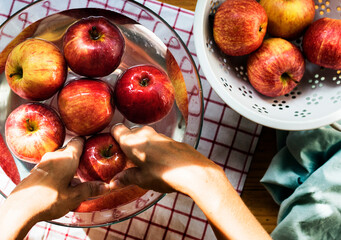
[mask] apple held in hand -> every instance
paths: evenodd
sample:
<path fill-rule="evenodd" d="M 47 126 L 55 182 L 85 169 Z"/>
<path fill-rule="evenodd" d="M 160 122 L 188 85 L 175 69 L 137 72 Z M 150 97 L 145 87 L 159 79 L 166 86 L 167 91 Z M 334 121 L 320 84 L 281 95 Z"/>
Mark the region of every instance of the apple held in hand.
<path fill-rule="evenodd" d="M 114 71 L 119 66 L 124 50 L 125 44 L 124 39 L 119 29 L 105 18 L 103 17 L 88 17 L 80 20 L 69 27 L 63 38 L 63 52 L 69 67 L 76 73 L 83 76 L 94 77 L 100 77 L 108 75 Z"/>
<path fill-rule="evenodd" d="M 71 81 L 59 92 L 57 102 L 60 115 L 67 129 L 78 135 L 86 136 L 87 135 L 91 135 L 103 130 L 111 121 L 114 113 L 114 105 L 112 95 L 112 90 L 106 82 L 99 80 L 80 79 Z"/>
<path fill-rule="evenodd" d="M 249 56 L 247 63 L 247 72 L 250 83 L 258 92 L 266 96 L 273 97 L 284 95 L 288 93 L 299 83 L 305 72 L 305 61 L 303 55 L 297 47 L 291 43 L 281 38 L 271 38 L 265 40 L 260 48 Z"/>
<path fill-rule="evenodd" d="M 14 155 L 21 160 L 37 164 L 45 153 L 54 151 L 61 147 L 64 142 L 65 136 L 65 128 L 60 118 L 53 109 L 40 103 L 27 103 L 20 106 L 10 113 L 5 124 L 5 137 L 7 144 Z"/>
<path fill-rule="evenodd" d="M 77 173 L 81 180 L 85 181 L 100 180 L 109 183 L 112 178 L 118 173 L 124 169 L 126 165 L 126 157 L 115 140 L 110 133 L 103 133 L 92 136 L 86 140 L 82 156 L 81 157 Z"/>
<path fill-rule="evenodd" d="M 174 103 L 174 88 L 166 73 L 155 66 L 149 65 L 139 65 L 127 69 L 119 79 L 116 84 L 114 92 L 115 105 L 125 118 L 134 123 L 141 124 L 148 124 L 156 122 L 165 117 L 170 111 Z"/>
<path fill-rule="evenodd" d="M 240 56 L 248 54 L 256 50 L 261 44 L 266 33 L 268 20 L 265 10 L 256 0 L 229 0 L 222 3 L 215 14 L 213 26 L 213 36 L 215 41 L 218 46 L 225 54 L 233 56 Z"/>
<path fill-rule="evenodd" d="M 7 59 L 5 69 L 6 78 L 11 89 L 18 95 L 24 99 L 38 101 L 47 99 L 53 96 L 63 85 L 66 79 L 67 73 L 67 66 L 64 57 L 59 49 L 53 44 L 47 41 L 39 39 L 29 39 L 19 44 L 12 50 Z"/>
<path fill-rule="evenodd" d="M 322 18 L 314 22 L 307 30 L 304 36 L 303 41 L 303 50 L 305 55 L 309 61 L 320 66 L 337 70 L 341 68 L 341 19 Z"/>
<path fill-rule="evenodd" d="M 314 0 L 260 0 L 260 4 L 264 7 L 268 17 L 268 33 L 275 37 L 280 37 L 288 39 L 293 39 L 299 37 L 306 28 L 313 22 L 315 14 L 315 4 Z"/>
<path fill-rule="evenodd" d="M 110 133 L 101 133 L 92 136 L 86 141 L 77 172 L 78 175 L 82 181 L 91 181 L 96 180 L 108 182 L 118 173 L 124 170 L 135 166 L 124 154 L 115 140 Z M 129 203 L 135 200 L 147 192 L 147 190 L 142 189 L 135 185 L 131 185 L 116 190 L 110 193 L 95 199 L 90 199 L 83 202 L 80 205 L 75 211 L 78 212 L 88 212 L 99 211 L 107 209 L 111 209 L 120 206 L 120 205 Z"/>

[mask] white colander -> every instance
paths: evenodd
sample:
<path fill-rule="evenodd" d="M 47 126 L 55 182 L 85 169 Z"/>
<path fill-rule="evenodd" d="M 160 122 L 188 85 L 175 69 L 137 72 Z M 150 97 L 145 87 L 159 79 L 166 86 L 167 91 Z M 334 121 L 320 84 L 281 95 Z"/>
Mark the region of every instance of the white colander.
<path fill-rule="evenodd" d="M 341 70 L 334 70 L 322 68 L 313 64 L 306 60 L 306 70 L 303 78 L 296 88 L 288 94 L 284 96 L 273 98 L 266 97 L 256 92 L 249 82 L 246 70 L 246 62 L 247 56 L 239 57 L 231 57 L 224 54 L 219 50 L 213 40 L 212 29 L 213 18 L 216 8 L 224 1 L 220 0 L 198 0 L 195 13 L 194 28 L 195 45 L 201 67 L 207 79 L 212 87 L 223 100 L 232 108 L 243 116 L 262 125 L 277 129 L 288 130 L 303 130 L 312 129 L 331 124 L 336 128 L 339 126 L 334 122 L 341 120 Z M 324 17 L 337 18 L 341 18 L 341 0 L 315 0 L 315 7 L 316 11 L 315 20 Z M 292 42 L 301 49 L 302 38 Z"/>

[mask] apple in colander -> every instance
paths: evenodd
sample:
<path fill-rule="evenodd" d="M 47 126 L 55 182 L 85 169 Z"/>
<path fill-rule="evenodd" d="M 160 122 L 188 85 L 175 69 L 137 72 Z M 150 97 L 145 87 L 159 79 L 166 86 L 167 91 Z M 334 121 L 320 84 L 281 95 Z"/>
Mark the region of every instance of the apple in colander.
<path fill-rule="evenodd" d="M 267 14 L 268 18 L 268 26 L 267 31 L 271 36 L 275 37 L 279 37 L 292 40 L 302 35 L 303 31 L 313 22 L 315 14 L 315 4 L 314 0 L 260 0 L 259 2 L 264 8 Z"/>
<path fill-rule="evenodd" d="M 287 94 L 294 89 L 303 77 L 305 70 L 305 60 L 299 48 L 288 41 L 281 38 L 270 38 L 265 40 L 259 49 L 251 54 L 250 55 L 247 60 L 247 72 L 250 83 L 255 89 L 255 90 L 264 95 L 270 97 L 275 97 Z"/>
<path fill-rule="evenodd" d="M 226 54 L 232 56 L 240 56 L 248 54 L 256 50 L 261 45 L 267 30 L 268 19 L 264 9 L 256 0 L 230 0 L 222 3 L 218 8 L 214 17 L 213 28 L 213 34 L 214 40 L 218 47 Z"/>
<path fill-rule="evenodd" d="M 305 55 L 309 61 L 320 66 L 337 70 L 341 68 L 341 20 L 339 19 L 323 18 L 316 21 L 310 25 L 305 34 L 303 40 L 303 50 Z"/>

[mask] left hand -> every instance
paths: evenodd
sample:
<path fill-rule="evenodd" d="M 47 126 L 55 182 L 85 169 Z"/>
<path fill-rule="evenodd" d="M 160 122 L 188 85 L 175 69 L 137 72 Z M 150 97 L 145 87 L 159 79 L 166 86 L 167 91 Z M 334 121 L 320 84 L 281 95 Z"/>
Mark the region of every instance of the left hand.
<path fill-rule="evenodd" d="M 84 139 L 77 136 L 71 140 L 65 148 L 52 152 L 46 153 L 43 157 L 40 163 L 33 168 L 30 175 L 23 180 L 13 191 L 0 209 L 1 216 L 0 221 L 3 220 L 5 224 L 10 224 L 10 218 L 17 217 L 17 225 L 20 225 L 22 220 L 22 229 L 26 225 L 32 225 L 39 221 L 45 221 L 55 219 L 63 216 L 70 211 L 76 208 L 80 203 L 88 198 L 100 195 L 110 191 L 109 185 L 103 182 L 98 182 L 94 181 L 81 183 L 75 186 L 70 185 L 72 180 L 78 167 L 80 157 L 83 149 Z"/>

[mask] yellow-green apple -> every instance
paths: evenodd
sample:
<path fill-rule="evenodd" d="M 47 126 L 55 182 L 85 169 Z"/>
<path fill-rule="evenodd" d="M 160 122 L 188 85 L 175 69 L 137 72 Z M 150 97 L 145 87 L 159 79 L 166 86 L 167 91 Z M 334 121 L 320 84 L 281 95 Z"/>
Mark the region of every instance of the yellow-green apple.
<path fill-rule="evenodd" d="M 98 180 L 110 183 L 108 182 L 118 173 L 122 171 L 126 166 L 126 157 L 115 140 L 110 133 L 100 133 L 90 137 L 86 140 L 84 148 L 77 171 L 79 178 L 83 181 L 87 181 Z"/>
<path fill-rule="evenodd" d="M 341 20 L 339 19 L 323 18 L 318 20 L 311 24 L 304 35 L 303 40 L 303 51 L 307 59 L 311 62 L 320 66 L 327 68 L 336 69 L 336 70 L 341 69 Z"/>
<path fill-rule="evenodd" d="M 117 108 L 128 121 L 139 124 L 148 124 L 156 122 L 164 118 L 170 111 L 174 103 L 174 88 L 168 76 L 164 71 L 157 67 L 152 65 L 137 65 L 128 69 L 121 75 L 116 84 L 114 94 L 115 103 Z"/>
<path fill-rule="evenodd" d="M 6 78 L 10 87 L 16 94 L 25 99 L 37 101 L 45 100 L 53 96 L 63 85 L 67 76 L 67 66 L 64 57 L 58 47 L 47 41 L 39 39 L 29 39 L 19 44 L 12 50 L 7 59 L 5 67 L 5 72 Z"/>
<path fill-rule="evenodd" d="M 166 62 L 167 72 L 174 88 L 174 90 L 175 100 L 179 110 L 182 114 L 182 115 L 185 120 L 185 121 L 187 125 L 188 119 L 188 111 L 189 113 L 188 105 L 189 107 L 188 95 L 185 81 L 181 70 L 179 66 L 171 52 L 167 49 L 166 56 Z"/>
<path fill-rule="evenodd" d="M 267 32 L 274 37 L 279 37 L 292 40 L 300 36 L 305 29 L 313 22 L 315 14 L 315 4 L 314 0 L 260 0 L 260 4 L 264 7 L 268 17 L 268 27 Z"/>
<path fill-rule="evenodd" d="M 249 56 L 247 60 L 247 72 L 250 83 L 258 92 L 266 96 L 273 97 L 284 95 L 288 93 L 299 83 L 303 76 L 305 71 L 305 60 L 300 50 L 294 45 L 288 41 L 281 38 L 270 38 L 265 40 L 260 48 Z"/>
<path fill-rule="evenodd" d="M 40 162 L 41 158 L 45 153 L 55 151 L 63 145 L 65 137 L 65 128 L 57 112 L 50 107 L 41 103 L 25 103 L 13 110 L 8 117 L 5 124 L 5 138 L 9 148 L 15 156 L 19 159 L 27 162 L 36 163 Z"/>
<path fill-rule="evenodd" d="M 57 102 L 60 115 L 67 129 L 76 134 L 81 136 L 91 135 L 101 131 L 111 122 L 114 114 L 114 106 L 111 87 L 105 82 L 101 80 L 79 79 L 77 80 L 72 80 L 61 89 L 58 95 Z"/>
<path fill-rule="evenodd" d="M 111 74 L 119 65 L 124 51 L 125 43 L 124 38 L 119 29 L 105 17 L 101 17 L 90 17 L 84 18 L 71 25 L 66 32 L 63 39 L 63 49 L 64 55 L 69 66 L 74 72 L 80 75 L 90 77 L 101 77 Z"/>
<path fill-rule="evenodd" d="M 261 44 L 266 33 L 268 20 L 265 10 L 256 0 L 229 0 L 222 3 L 218 8 L 214 17 L 213 28 L 213 36 L 216 44 L 225 54 L 233 56 L 240 56 L 248 54 L 256 50 Z"/>
<path fill-rule="evenodd" d="M 41 19 L 31 24 L 19 33 L 3 50 L 0 54 L 0 74 L 2 74 L 5 69 L 6 59 L 7 61 L 8 56 L 13 49 L 19 44 L 24 41 L 28 38 L 32 37 L 33 33 L 35 32 L 42 21 L 44 19 Z"/>

